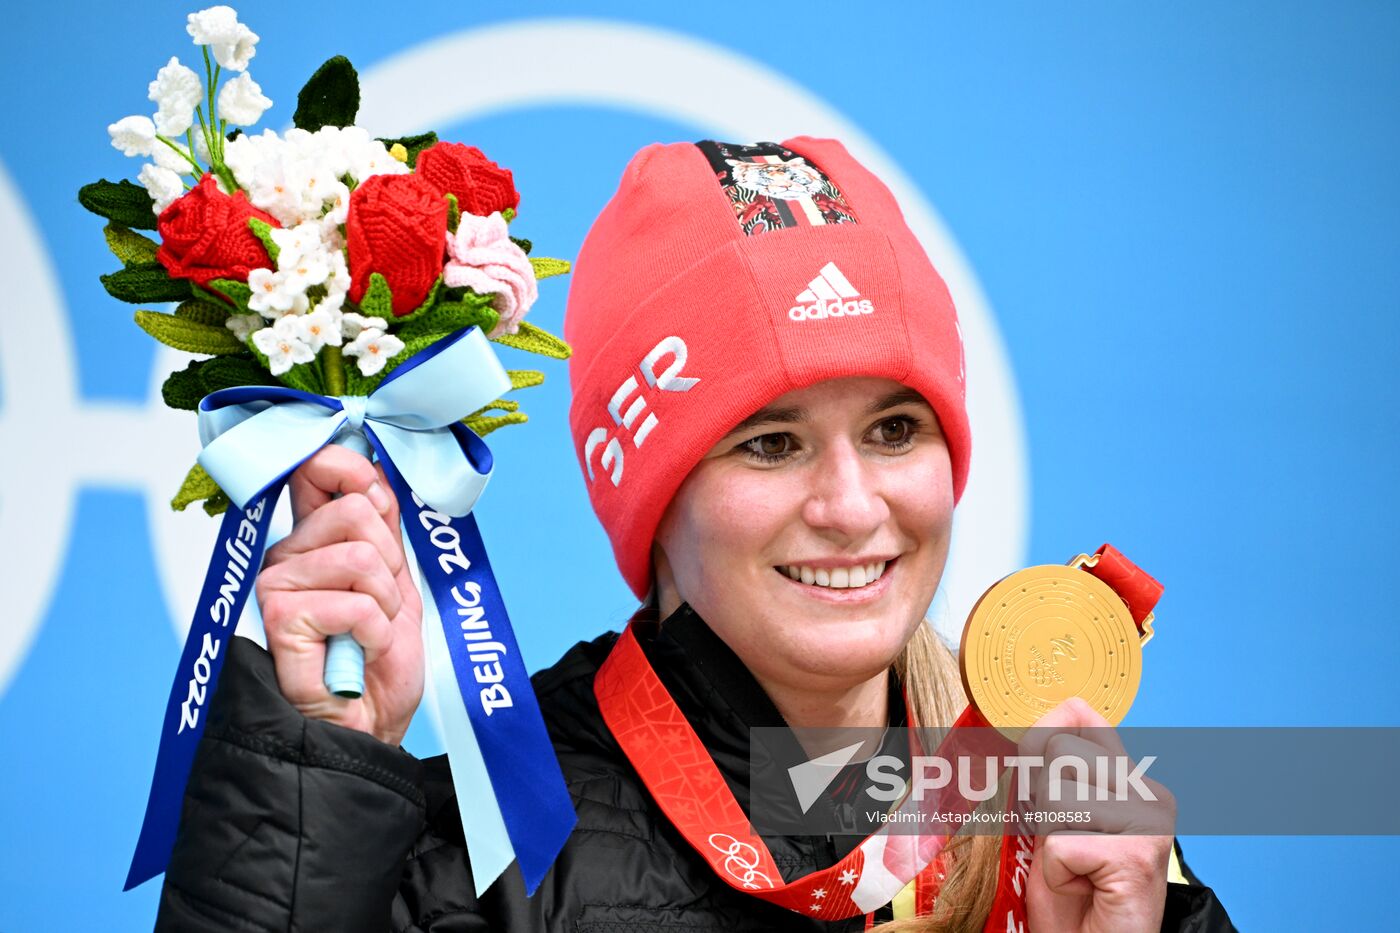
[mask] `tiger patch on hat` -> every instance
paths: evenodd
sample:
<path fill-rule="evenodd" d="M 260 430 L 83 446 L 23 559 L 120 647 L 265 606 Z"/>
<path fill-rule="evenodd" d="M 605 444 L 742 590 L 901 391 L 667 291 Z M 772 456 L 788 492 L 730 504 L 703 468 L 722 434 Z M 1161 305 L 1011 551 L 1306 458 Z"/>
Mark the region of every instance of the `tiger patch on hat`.
<path fill-rule="evenodd" d="M 781 228 L 857 222 L 856 216 L 840 190 L 818 167 L 792 151 L 775 143 L 767 142 L 744 145 L 705 140 L 696 143 L 715 171 L 717 180 L 733 206 L 736 218 L 747 236 Z"/>

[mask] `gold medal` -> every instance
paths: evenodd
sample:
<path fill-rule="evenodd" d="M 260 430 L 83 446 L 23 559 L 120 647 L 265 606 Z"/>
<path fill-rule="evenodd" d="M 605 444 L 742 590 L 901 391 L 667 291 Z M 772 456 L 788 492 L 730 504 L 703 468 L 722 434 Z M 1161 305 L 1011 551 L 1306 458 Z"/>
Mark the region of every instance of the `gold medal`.
<path fill-rule="evenodd" d="M 1152 636 L 1150 612 L 1142 622 L 1142 632 L 1123 598 L 1103 580 L 1082 568 L 1095 566 L 1097 556 L 1081 555 L 1066 565 L 1037 565 L 1011 574 L 989 588 L 974 606 L 964 630 L 959 657 L 963 682 L 969 699 L 988 722 L 1013 741 L 1043 715 L 1073 695 L 1082 697 L 1113 726 L 1122 721 L 1138 691 L 1142 667 L 1142 647 Z"/>

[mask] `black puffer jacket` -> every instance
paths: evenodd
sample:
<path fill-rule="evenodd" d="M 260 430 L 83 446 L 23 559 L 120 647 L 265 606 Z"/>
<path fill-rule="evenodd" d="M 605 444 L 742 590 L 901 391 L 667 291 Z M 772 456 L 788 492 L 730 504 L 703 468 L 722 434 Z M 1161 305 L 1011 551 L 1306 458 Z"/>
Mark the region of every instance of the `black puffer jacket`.
<path fill-rule="evenodd" d="M 445 757 L 422 761 L 361 733 L 301 716 L 280 696 L 270 655 L 248 640 L 234 639 L 189 784 L 175 851 L 165 878 L 157 930 L 354 931 L 629 933 L 664 928 L 691 932 L 864 930 L 864 918 L 832 923 L 812 920 L 737 892 L 721 881 L 661 815 L 603 723 L 592 690 L 593 677 L 617 637 L 612 633 L 576 647 L 532 679 L 578 813 L 578 825 L 536 894 L 528 899 L 513 867 L 479 899 L 474 895 L 455 796 Z M 781 724 L 779 714 L 740 661 L 685 605 L 653 637 L 642 639 L 649 658 L 743 803 L 750 726 Z M 1201 932 L 1234 930 L 1209 887 L 1170 883 L 1163 930 Z M 858 839 L 823 837 L 764 837 L 786 880 L 832 865 Z"/>

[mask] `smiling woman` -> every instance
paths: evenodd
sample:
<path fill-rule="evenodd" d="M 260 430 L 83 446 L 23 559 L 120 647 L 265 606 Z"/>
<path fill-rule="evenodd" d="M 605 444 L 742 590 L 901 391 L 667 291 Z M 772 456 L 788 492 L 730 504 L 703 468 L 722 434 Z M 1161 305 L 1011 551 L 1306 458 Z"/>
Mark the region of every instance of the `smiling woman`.
<path fill-rule="evenodd" d="M 461 790 L 442 758 L 421 763 L 396 748 L 422 695 L 421 610 L 398 537 L 399 517 L 381 472 L 342 448 L 324 448 L 293 476 L 296 529 L 270 551 L 258 585 L 270 652 L 235 641 L 192 778 L 179 840 L 165 881 L 159 927 L 449 931 L 798 930 L 1005 930 L 1028 918 L 1030 930 L 1232 930 L 1212 892 L 1183 875 L 1169 834 L 1046 836 L 1031 855 L 1000 836 L 758 835 L 750 824 L 749 739 L 754 727 L 950 726 L 966 705 L 954 660 L 922 619 L 948 562 L 954 510 L 967 481 L 971 453 L 961 335 L 950 296 L 887 189 L 834 140 L 797 137 L 780 144 L 655 144 L 637 153 L 580 252 L 565 325 L 573 356 L 571 429 L 591 500 L 640 607 L 624 630 L 581 643 L 533 681 L 579 823 L 532 896 L 517 873 L 475 880 L 454 796 Z M 349 631 L 366 649 L 366 694 L 353 701 L 329 695 L 320 676 L 327 636 Z M 1083 703 L 1068 701 L 1041 722 L 1063 732 L 1108 725 Z M 1155 784 L 1170 823 L 1171 796 Z"/>
<path fill-rule="evenodd" d="M 953 484 L 948 450 L 932 408 L 919 394 L 887 379 L 849 377 L 827 380 L 782 395 L 716 444 L 688 474 L 660 523 L 653 552 L 661 615 L 668 616 L 686 601 L 746 664 L 789 723 L 796 726 L 864 725 L 886 718 L 886 685 L 882 676 L 921 623 L 919 607 L 928 606 L 947 558 L 953 513 Z"/>

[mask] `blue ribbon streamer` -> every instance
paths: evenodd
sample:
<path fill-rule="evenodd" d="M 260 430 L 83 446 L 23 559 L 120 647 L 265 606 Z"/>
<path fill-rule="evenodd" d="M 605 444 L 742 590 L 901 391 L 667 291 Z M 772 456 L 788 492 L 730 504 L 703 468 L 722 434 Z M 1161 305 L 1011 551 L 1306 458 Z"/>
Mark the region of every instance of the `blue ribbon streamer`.
<path fill-rule="evenodd" d="M 200 403 L 201 462 L 237 506 L 225 516 L 169 700 L 146 814 L 125 887 L 129 889 L 162 872 L 170 859 L 193 756 L 204 727 L 204 712 L 221 670 L 228 624 L 236 624 L 261 563 L 269 521 L 287 477 L 317 450 L 348 430 L 362 433 L 374 448 L 394 490 L 424 580 L 437 607 L 475 743 L 445 735 L 450 757 L 466 773 L 485 771 L 491 781 L 479 800 L 458 799 L 466 824 L 469 807 L 497 805 L 529 894 L 533 893 L 574 826 L 576 816 L 526 672 L 471 509 L 490 476 L 493 460 L 488 445 L 456 419 L 500 396 L 511 384 L 479 329 L 471 328 L 437 342 L 397 368 L 369 397 L 327 397 L 280 387 L 241 387 L 213 393 Z M 461 761 L 476 746 L 483 761 Z M 239 576 L 229 567 L 246 558 Z"/>
<path fill-rule="evenodd" d="M 457 682 L 528 893 L 534 892 L 576 823 L 576 814 L 550 741 L 474 516 L 456 518 L 431 508 L 413 493 L 391 462 L 384 460 L 385 472 L 402 506 L 405 527 L 426 584 L 437 608 Z M 458 800 L 464 808 L 472 803 Z"/>
<path fill-rule="evenodd" d="M 283 487 L 276 484 L 247 509 L 229 508 L 225 514 L 167 704 L 158 755 L 142 828 L 124 887 L 126 891 L 164 871 L 174 846 L 184 794 L 196 749 L 206 725 L 208 702 L 214 691 L 227 653 L 227 642 L 237 622 L 260 567 L 275 506 Z"/>

